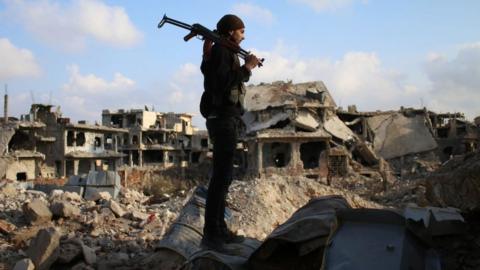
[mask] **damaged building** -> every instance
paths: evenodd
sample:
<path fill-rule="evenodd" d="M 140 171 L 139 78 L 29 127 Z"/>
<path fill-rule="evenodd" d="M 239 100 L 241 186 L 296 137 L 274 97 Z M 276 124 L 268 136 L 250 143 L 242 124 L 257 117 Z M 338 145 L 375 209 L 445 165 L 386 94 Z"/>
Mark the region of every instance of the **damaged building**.
<path fill-rule="evenodd" d="M 23 180 L 30 180 L 41 177 L 47 178 L 66 177 L 79 174 L 86 174 L 90 171 L 103 170 L 114 170 L 121 165 L 123 154 L 119 153 L 117 150 L 123 134 L 129 132 L 125 129 L 121 129 L 89 124 L 80 120 L 78 124 L 70 123 L 70 119 L 62 117 L 60 110 L 52 110 L 53 105 L 39 104 L 32 104 L 29 113 L 21 116 L 20 120 L 14 119 L 2 125 L 2 167 L 0 172 L 6 179 Z"/>
<path fill-rule="evenodd" d="M 245 99 L 246 112 L 243 118 L 246 126 L 244 141 L 248 150 L 246 159 L 247 175 L 255 177 L 259 175 L 283 172 L 283 173 L 304 175 L 311 178 L 326 178 L 330 175 L 345 175 L 348 171 L 348 153 L 344 145 L 356 141 L 356 136 L 335 114 L 336 105 L 328 90 L 321 81 L 294 84 L 289 82 L 275 82 L 271 84 L 262 84 L 255 86 L 249 86 Z M 364 150 L 361 154 L 370 162 Z"/>
<path fill-rule="evenodd" d="M 128 129 L 129 132 L 124 134 L 122 140 L 124 141 L 118 150 L 125 154 L 124 163 L 130 166 L 157 166 L 167 168 L 174 166 L 188 166 L 188 164 L 194 164 L 201 163 L 207 156 L 209 149 L 209 141 L 207 133 L 196 129 L 192 126 L 192 115 L 184 113 L 164 113 L 152 111 L 147 109 L 117 110 L 118 111 L 103 110 L 102 115 L 102 124 L 111 127 Z"/>

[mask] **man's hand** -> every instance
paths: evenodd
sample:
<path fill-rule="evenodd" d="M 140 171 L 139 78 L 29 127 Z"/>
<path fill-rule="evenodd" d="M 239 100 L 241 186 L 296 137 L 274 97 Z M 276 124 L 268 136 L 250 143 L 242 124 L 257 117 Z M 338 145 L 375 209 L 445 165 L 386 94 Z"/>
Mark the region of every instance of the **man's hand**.
<path fill-rule="evenodd" d="M 249 70 L 251 70 L 257 67 L 260 62 L 260 61 L 255 55 L 251 54 L 249 54 L 245 59 L 245 67 Z"/>

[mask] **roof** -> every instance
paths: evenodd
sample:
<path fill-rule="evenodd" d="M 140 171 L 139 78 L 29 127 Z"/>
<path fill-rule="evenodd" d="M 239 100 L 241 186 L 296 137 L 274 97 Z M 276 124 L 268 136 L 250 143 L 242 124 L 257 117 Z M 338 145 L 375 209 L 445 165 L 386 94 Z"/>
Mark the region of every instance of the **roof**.
<path fill-rule="evenodd" d="M 315 108 L 324 107 L 337 107 L 327 88 L 321 81 L 313 81 L 315 82 L 310 82 L 294 84 L 290 82 L 276 82 L 269 84 L 264 84 L 264 83 L 254 86 L 248 86 L 247 88 L 244 105 L 247 111 L 258 111 L 266 109 L 270 107 L 283 107 L 287 106 L 298 107 L 311 107 Z"/>

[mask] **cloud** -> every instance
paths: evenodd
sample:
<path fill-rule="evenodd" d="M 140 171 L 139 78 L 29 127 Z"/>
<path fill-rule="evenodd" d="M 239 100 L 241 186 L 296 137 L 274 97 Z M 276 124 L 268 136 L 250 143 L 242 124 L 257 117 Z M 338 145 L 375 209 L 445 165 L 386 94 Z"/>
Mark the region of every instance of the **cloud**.
<path fill-rule="evenodd" d="M 4 38 L 0 38 L 0 80 L 6 80 L 17 77 L 35 77 L 40 75 L 41 70 L 34 57 L 33 53 L 29 50 L 15 47 L 8 39 Z"/>
<path fill-rule="evenodd" d="M 259 6 L 247 3 L 239 3 L 234 5 L 232 9 L 232 13 L 234 13 L 242 17 L 248 18 L 263 24 L 267 25 L 271 25 L 275 20 L 273 15 L 271 11 L 265 8 L 263 8 Z"/>
<path fill-rule="evenodd" d="M 468 44 L 460 47 L 455 57 L 450 59 L 437 53 L 430 53 L 427 58 L 425 65 L 425 70 L 430 83 L 431 106 L 438 110 L 451 112 L 456 111 L 465 112 L 467 117 L 471 119 L 480 115 L 480 110 L 478 107 L 478 100 L 480 100 L 480 42 L 478 43 Z"/>
<path fill-rule="evenodd" d="M 132 104 L 136 102 L 139 96 L 134 94 L 137 82 L 119 73 L 114 74 L 112 80 L 109 81 L 94 74 L 82 74 L 78 65 L 72 65 L 66 68 L 69 74 L 69 80 L 60 89 L 59 99 L 54 101 L 55 104 L 61 105 L 66 116 L 75 119 L 84 119 L 92 121 L 100 118 L 101 112 L 104 109 L 131 108 Z"/>
<path fill-rule="evenodd" d="M 132 46 L 139 42 L 142 38 L 142 34 L 134 27 L 123 7 L 115 6 L 110 6 L 98 0 L 72 0 L 67 3 L 58 1 L 48 0 L 33 1 L 25 0 L 5 0 L 6 9 L 4 14 L 13 21 L 22 24 L 25 28 L 39 39 L 46 43 L 71 51 L 83 49 L 90 38 L 113 46 L 126 47 Z"/>
<path fill-rule="evenodd" d="M 81 93 L 90 95 L 101 94 L 115 95 L 123 91 L 128 91 L 135 86 L 135 82 L 119 73 L 115 73 L 112 81 L 110 82 L 93 74 L 82 75 L 79 70 L 79 67 L 76 65 L 72 65 L 66 68 L 70 74 L 69 82 L 63 85 L 62 89 L 70 93 Z"/>
<path fill-rule="evenodd" d="M 420 97 L 423 93 L 414 85 L 408 82 L 406 74 L 388 68 L 383 65 L 378 55 L 372 52 L 347 52 L 339 59 L 334 60 L 319 58 L 302 59 L 298 57 L 295 48 L 290 48 L 279 42 L 271 52 L 264 52 L 251 49 L 255 54 L 266 59 L 263 67 L 254 70 L 251 83 L 257 84 L 261 82 L 267 83 L 279 80 L 291 80 L 295 83 L 320 80 L 324 82 L 338 104 L 344 106 L 355 103 L 360 110 L 396 109 L 403 105 L 408 106 L 418 105 Z"/>
<path fill-rule="evenodd" d="M 303 4 L 308 6 L 312 8 L 317 12 L 321 12 L 330 10 L 331 11 L 336 10 L 347 7 L 351 5 L 355 2 L 367 3 L 369 1 L 365 0 L 290 0 L 290 2 Z"/>

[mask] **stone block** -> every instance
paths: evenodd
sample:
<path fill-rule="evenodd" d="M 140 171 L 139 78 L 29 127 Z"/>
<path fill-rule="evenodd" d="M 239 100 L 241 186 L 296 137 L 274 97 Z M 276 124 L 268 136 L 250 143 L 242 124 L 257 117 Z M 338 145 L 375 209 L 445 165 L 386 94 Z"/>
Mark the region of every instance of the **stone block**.
<path fill-rule="evenodd" d="M 120 205 L 112 199 L 107 202 L 107 206 L 115 215 L 115 216 L 119 217 L 123 217 L 126 213 Z"/>
<path fill-rule="evenodd" d="M 62 201 L 58 201 L 51 203 L 50 208 L 51 211 L 54 216 L 59 217 L 71 218 L 74 217 L 79 216 L 81 212 L 79 208 L 73 205 L 68 202 Z"/>
<path fill-rule="evenodd" d="M 55 228 L 51 227 L 49 228 L 40 230 L 35 238 L 31 242 L 29 247 L 26 252 L 35 265 L 35 269 L 39 270 L 50 269 L 50 267 L 57 259 L 59 255 L 59 244 L 61 235 Z"/>
<path fill-rule="evenodd" d="M 34 270 L 35 268 L 34 264 L 33 263 L 28 257 L 17 262 L 14 267 L 13 270 Z"/>
<path fill-rule="evenodd" d="M 43 223 L 48 222 L 52 219 L 52 214 L 48 207 L 46 203 L 45 204 L 42 200 L 36 199 L 31 202 L 28 202 L 24 204 L 22 208 L 24 214 L 27 221 L 28 222 L 32 224 L 39 224 Z"/>

